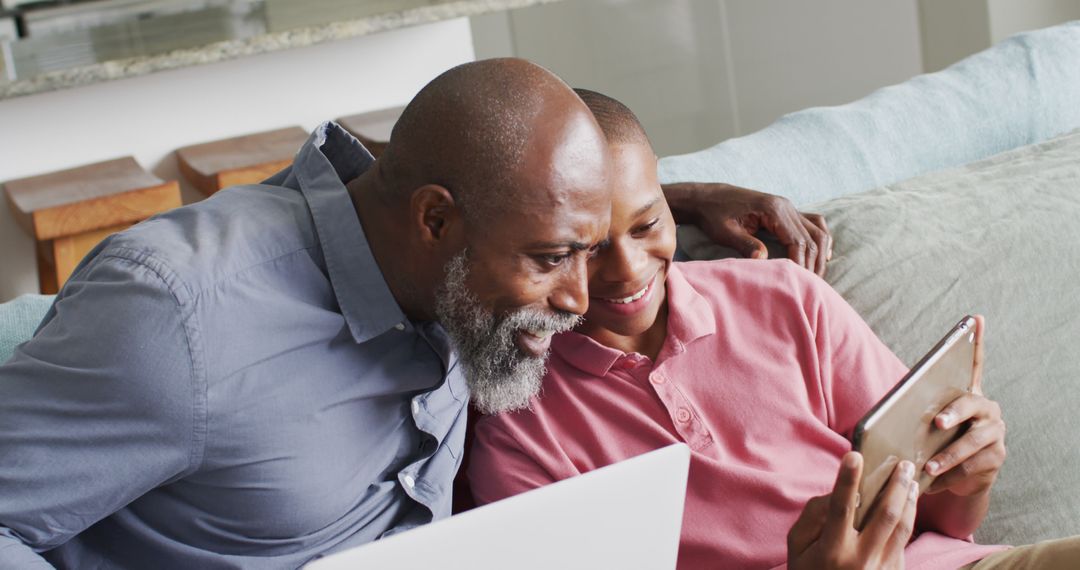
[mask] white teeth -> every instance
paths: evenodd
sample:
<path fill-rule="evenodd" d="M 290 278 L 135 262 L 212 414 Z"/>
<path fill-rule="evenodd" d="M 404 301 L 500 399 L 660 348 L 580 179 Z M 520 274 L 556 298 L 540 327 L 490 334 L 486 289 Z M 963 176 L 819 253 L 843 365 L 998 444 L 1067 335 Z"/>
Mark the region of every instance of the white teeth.
<path fill-rule="evenodd" d="M 555 331 L 549 330 L 543 330 L 527 329 L 526 332 L 531 335 L 541 340 L 544 340 L 553 335 Z"/>
<path fill-rule="evenodd" d="M 637 300 L 641 298 L 648 290 L 648 285 L 645 288 L 631 296 L 623 298 L 615 299 L 604 299 L 608 302 L 618 304 L 627 304 Z"/>

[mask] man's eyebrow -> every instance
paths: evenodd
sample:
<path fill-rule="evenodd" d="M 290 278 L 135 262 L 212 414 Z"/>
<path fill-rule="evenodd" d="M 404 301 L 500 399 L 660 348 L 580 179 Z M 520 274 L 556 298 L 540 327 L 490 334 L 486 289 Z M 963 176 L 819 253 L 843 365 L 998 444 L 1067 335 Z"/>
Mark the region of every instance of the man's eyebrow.
<path fill-rule="evenodd" d="M 655 207 L 664 197 L 658 197 L 656 198 L 633 213 L 632 217 L 636 218 L 637 217 L 642 215 L 646 212 Z"/>
<path fill-rule="evenodd" d="M 582 242 L 574 241 L 569 241 L 567 242 L 540 242 L 531 244 L 527 247 L 530 249 L 546 249 L 546 250 L 567 248 L 573 251 L 587 251 L 597 246 L 595 245 L 590 245 Z"/>

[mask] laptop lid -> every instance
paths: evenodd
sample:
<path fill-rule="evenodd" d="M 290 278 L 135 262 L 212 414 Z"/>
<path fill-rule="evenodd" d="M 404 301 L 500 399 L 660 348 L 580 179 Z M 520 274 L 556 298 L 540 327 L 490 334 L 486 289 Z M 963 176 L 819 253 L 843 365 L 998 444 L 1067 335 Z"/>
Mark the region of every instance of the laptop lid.
<path fill-rule="evenodd" d="M 529 570 L 617 568 L 627 570 L 662 570 L 675 568 L 680 534 L 690 455 L 687 445 L 675 444 L 418 528 L 317 560 L 305 566 L 305 570 L 411 569 L 468 570 Z"/>

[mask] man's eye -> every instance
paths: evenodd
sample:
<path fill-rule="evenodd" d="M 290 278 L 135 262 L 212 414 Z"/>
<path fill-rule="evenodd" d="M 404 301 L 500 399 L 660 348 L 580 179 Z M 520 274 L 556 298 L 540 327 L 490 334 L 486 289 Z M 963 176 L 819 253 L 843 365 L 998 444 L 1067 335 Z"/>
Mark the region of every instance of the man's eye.
<path fill-rule="evenodd" d="M 659 225 L 660 219 L 656 218 L 641 226 L 639 226 L 633 230 L 633 235 L 638 235 L 643 234 L 653 229 Z"/>
<path fill-rule="evenodd" d="M 555 267 L 560 265 L 571 257 L 571 253 L 562 253 L 560 254 L 551 254 L 541 255 L 540 258 L 545 264 Z"/>

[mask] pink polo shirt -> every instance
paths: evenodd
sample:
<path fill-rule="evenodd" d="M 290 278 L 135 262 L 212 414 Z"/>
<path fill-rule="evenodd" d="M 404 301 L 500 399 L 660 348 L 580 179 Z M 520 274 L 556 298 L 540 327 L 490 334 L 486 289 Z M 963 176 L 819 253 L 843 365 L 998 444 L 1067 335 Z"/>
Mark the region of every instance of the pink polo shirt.
<path fill-rule="evenodd" d="M 786 535 L 810 497 L 830 493 L 842 455 L 852 448 L 847 437 L 860 417 L 906 373 L 906 367 L 885 347 L 851 307 L 821 279 L 788 261 L 727 260 L 673 264 L 667 279 L 669 320 L 667 337 L 655 363 L 640 354 L 626 354 L 574 332 L 556 336 L 542 394 L 532 401 L 532 410 L 486 417 L 478 422 L 468 473 L 477 503 L 487 503 L 678 442 L 689 444 L 692 454 L 678 563 L 680 569 L 774 567 L 786 563 Z M 907 568 L 954 569 L 1002 549 L 924 532 L 906 548 Z"/>

